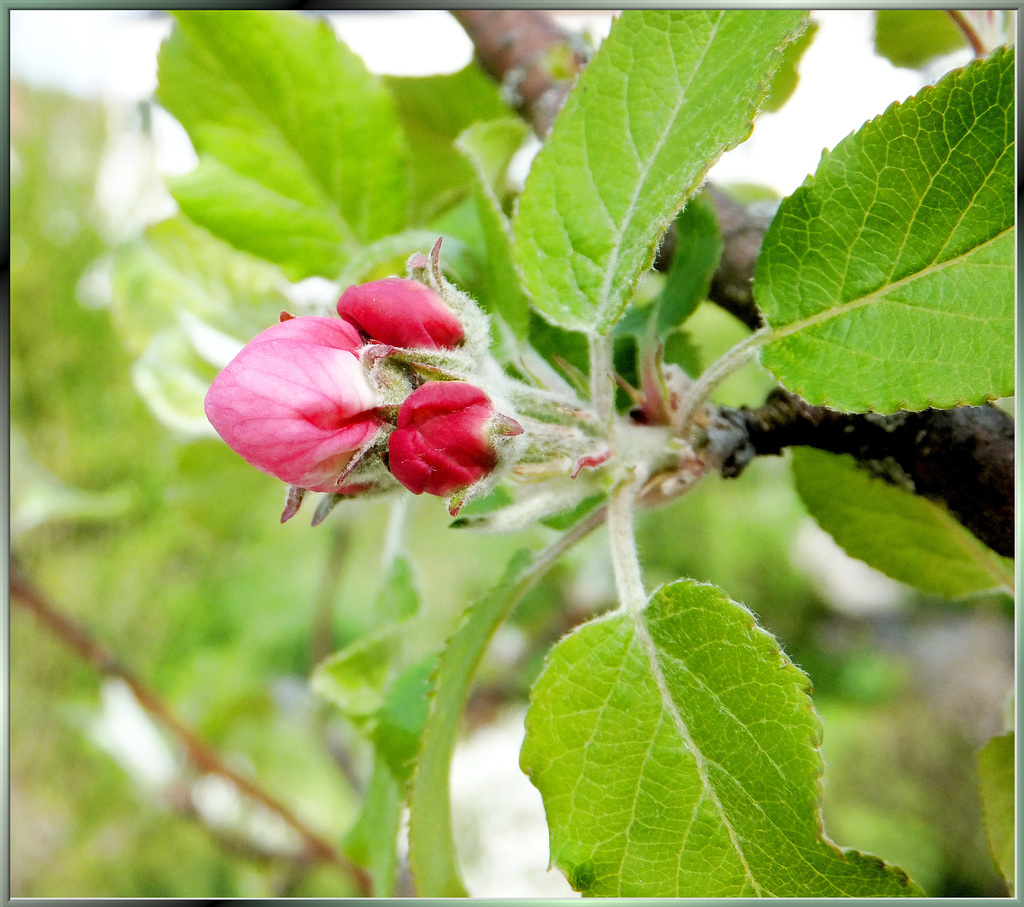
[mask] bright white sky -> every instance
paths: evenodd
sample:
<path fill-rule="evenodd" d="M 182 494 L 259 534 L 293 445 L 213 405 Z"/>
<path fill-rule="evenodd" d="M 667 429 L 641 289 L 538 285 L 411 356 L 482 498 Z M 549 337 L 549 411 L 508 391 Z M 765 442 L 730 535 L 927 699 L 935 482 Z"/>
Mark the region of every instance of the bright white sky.
<path fill-rule="evenodd" d="M 712 173 L 713 180 L 760 182 L 788 195 L 817 165 L 821 150 L 834 144 L 893 102 L 912 95 L 930 79 L 915 71 L 897 68 L 872 53 L 873 16 L 871 11 L 815 11 L 820 29 L 801 63 L 799 88 L 780 113 L 762 115 L 750 140 L 725 156 Z M 151 96 L 156 84 L 156 52 L 170 28 L 169 18 L 136 11 L 70 10 L 11 10 L 10 15 L 11 78 L 62 88 L 77 94 L 133 102 Z M 376 71 L 407 75 L 454 71 L 464 66 L 471 56 L 471 44 L 455 21 L 443 10 L 406 11 L 346 11 L 327 14 L 338 34 Z M 177 124 L 156 122 L 157 135 L 165 144 L 160 165 L 168 172 L 183 172 L 193 166 L 188 143 Z M 610 12 L 565 12 L 557 15 L 564 25 L 603 36 L 610 23 Z M 966 62 L 966 50 L 962 59 L 952 58 L 930 74 L 933 79 L 946 68 Z"/>

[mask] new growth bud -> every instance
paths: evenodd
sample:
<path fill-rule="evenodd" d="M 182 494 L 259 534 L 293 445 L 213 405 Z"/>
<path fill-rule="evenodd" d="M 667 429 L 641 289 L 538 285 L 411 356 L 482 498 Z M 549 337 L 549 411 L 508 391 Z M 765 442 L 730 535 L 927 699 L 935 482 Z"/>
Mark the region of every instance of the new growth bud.
<path fill-rule="evenodd" d="M 439 350 L 452 349 L 462 344 L 465 339 L 464 329 L 459 320 L 437 293 L 417 281 L 399 278 L 387 278 L 347 288 L 338 301 L 337 310 L 343 320 L 354 327 L 365 337 L 379 343 L 402 348 Z"/>
<path fill-rule="evenodd" d="M 330 317 L 301 316 L 271 326 L 246 345 L 215 379 L 204 400 L 207 417 L 226 443 L 255 468 L 300 488 L 316 491 L 347 492 L 337 484 L 356 452 L 371 442 L 382 422 L 374 411 L 377 397 L 367 382 L 356 352 L 363 342 L 351 325 Z"/>
<path fill-rule="evenodd" d="M 491 401 L 483 391 L 471 384 L 459 381 L 427 382 L 413 392 L 400 407 L 396 430 L 388 437 L 389 468 L 398 481 L 415 494 L 427 493 L 439 496 L 448 496 L 475 484 L 492 471 L 498 463 L 498 452 L 494 445 L 496 438 L 520 434 L 523 428 L 512 419 L 495 413 Z"/>

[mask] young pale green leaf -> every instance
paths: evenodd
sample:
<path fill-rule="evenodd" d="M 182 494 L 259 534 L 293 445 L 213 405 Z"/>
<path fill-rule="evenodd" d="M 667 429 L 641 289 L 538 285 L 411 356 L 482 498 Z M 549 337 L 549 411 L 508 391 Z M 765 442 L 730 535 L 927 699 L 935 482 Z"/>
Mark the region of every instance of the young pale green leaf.
<path fill-rule="evenodd" d="M 370 729 L 377 711 L 382 705 L 387 684 L 392 671 L 392 656 L 401 643 L 403 628 L 400 624 L 393 623 L 363 637 L 344 649 L 327 658 L 316 667 L 310 681 L 313 692 L 334 703 L 351 722 L 361 729 Z"/>
<path fill-rule="evenodd" d="M 957 26 L 946 9 L 881 9 L 876 11 L 874 38 L 876 52 L 897 66 L 913 68 L 921 67 L 930 60 L 966 46 L 964 34 Z"/>
<path fill-rule="evenodd" d="M 752 614 L 714 587 L 682 579 L 655 592 L 645 609 L 636 613 L 616 612 L 585 625 L 557 644 L 532 694 L 521 764 L 543 795 L 551 836 L 552 858 L 576 889 L 595 897 L 816 897 L 921 895 L 903 872 L 875 858 L 840 849 L 823 837 L 820 812 L 821 726 L 810 701 L 808 678 L 785 657 L 772 637 L 758 627 Z"/>
<path fill-rule="evenodd" d="M 204 375 L 204 366 L 184 333 L 176 328 L 170 328 L 155 335 L 142 354 L 133 364 L 131 370 L 132 383 L 139 396 L 156 417 L 165 425 L 181 435 L 191 439 L 216 437 L 216 433 L 205 416 L 204 401 L 213 374 Z"/>
<path fill-rule="evenodd" d="M 196 171 L 173 182 L 171 190 L 189 217 L 241 248 L 278 263 L 294 279 L 314 275 L 335 277 L 347 254 L 363 244 L 403 228 L 406 218 L 405 172 L 406 148 L 392 98 L 356 55 L 336 39 L 329 26 L 289 12 L 195 10 L 176 13 L 177 27 L 160 51 L 157 98 L 185 127 L 201 160 Z"/>
<path fill-rule="evenodd" d="M 398 675 L 387 691 L 376 712 L 372 738 L 377 752 L 385 761 L 395 778 L 404 785 L 410 780 L 429 712 L 429 695 L 431 687 L 431 677 L 438 664 L 438 652 L 433 652 Z"/>
<path fill-rule="evenodd" d="M 978 754 L 982 804 L 986 831 L 993 856 L 1000 871 L 1007 882 L 1012 896 L 1015 885 L 1015 753 L 1015 734 L 1010 733 L 992 738 Z"/>
<path fill-rule="evenodd" d="M 804 53 L 810 45 L 818 29 L 818 23 L 812 19 L 804 33 L 785 48 L 782 63 L 772 80 L 770 91 L 763 104 L 762 109 L 771 112 L 778 111 L 790 97 L 796 88 L 799 80 L 798 70 L 800 61 Z"/>
<path fill-rule="evenodd" d="M 408 559 L 403 556 L 397 556 L 391 563 L 374 605 L 374 614 L 381 623 L 392 621 L 404 621 L 412 618 L 419 612 L 420 598 L 412 567 Z"/>
<path fill-rule="evenodd" d="M 468 160 L 476 175 L 475 194 L 479 218 L 487 251 L 487 296 L 488 308 L 498 314 L 517 336 L 525 337 L 529 328 L 529 303 L 522 286 L 522 279 L 514 255 L 514 241 L 511 227 L 502 206 L 502 198 L 507 170 L 514 154 L 522 145 L 528 134 L 528 129 L 521 119 L 507 118 L 475 124 L 464 131 L 457 140 L 456 147 Z"/>
<path fill-rule="evenodd" d="M 457 136 L 470 125 L 479 122 L 509 117 L 512 111 L 501 98 L 500 89 L 474 62 L 456 73 L 415 78 L 386 76 L 385 85 L 395 98 L 410 150 L 410 193 L 412 223 L 426 223 L 432 215 L 456 202 L 472 190 L 474 181 L 472 172 L 454 146 Z"/>
<path fill-rule="evenodd" d="M 403 557 L 396 557 L 387 572 L 374 606 L 374 613 L 378 622 L 377 628 L 324 660 L 315 668 L 310 681 L 313 692 L 334 703 L 350 721 L 366 733 L 373 734 L 379 717 L 378 711 L 384 708 L 393 694 L 393 687 L 401 682 L 411 660 L 417 658 L 416 629 L 413 620 L 419 608 L 419 597 L 408 561 Z"/>
<path fill-rule="evenodd" d="M 112 254 L 113 278 L 109 305 L 122 341 L 135 353 L 140 353 L 157 334 L 177 324 L 191 326 L 200 323 L 208 327 L 212 345 L 214 333 L 224 336 L 220 357 L 211 349 L 206 349 L 204 358 L 221 368 L 249 338 L 278 320 L 279 313 L 289 305 L 283 293 L 284 281 L 279 269 L 237 250 L 182 217 L 173 217 L 147 228 L 143 237 L 118 246 Z"/>
<path fill-rule="evenodd" d="M 762 353 L 762 361 L 787 387 L 811 402 L 849 411 L 915 409 L 973 403 L 1014 393 L 1014 219 L 1016 200 L 1014 169 L 1014 52 L 1007 47 L 950 75 L 903 104 L 896 104 L 824 155 L 816 174 L 783 203 L 765 238 L 756 271 L 755 297 L 772 329 Z"/>
<path fill-rule="evenodd" d="M 441 259 L 442 269 L 458 284 L 462 275 L 455 263 L 467 257 L 467 249 L 459 239 L 441 231 L 422 229 L 410 229 L 384 238 L 365 247 L 349 259 L 338 277 L 338 285 L 343 288 L 359 283 L 395 275 L 406 275 L 406 260 L 414 253 L 427 254 L 439 238 L 443 240 Z"/>
<path fill-rule="evenodd" d="M 804 28 L 807 14 L 796 11 L 633 10 L 624 12 L 581 77 L 532 166 L 514 223 L 517 250 L 528 288 L 539 311 L 556 324 L 578 331 L 607 333 L 628 305 L 640 275 L 651 265 L 656 244 L 673 217 L 721 154 L 745 139 L 782 56 L 782 48 Z"/>
<path fill-rule="evenodd" d="M 810 448 L 793 449 L 793 468 L 798 492 L 816 520 L 846 552 L 891 577 L 931 593 L 954 598 L 1000 587 L 1012 590 L 1014 583 L 1013 562 L 997 555 L 957 521 L 944 507 L 893 485 L 857 466 L 852 456 L 832 454 Z"/>
<path fill-rule="evenodd" d="M 410 791 L 410 866 L 419 897 L 464 897 L 467 893 L 459 875 L 456 851 L 452 835 L 448 778 L 462 713 L 476 669 L 495 631 L 536 577 L 529 552 L 521 549 L 511 560 L 502 579 L 494 589 L 476 602 L 466 611 L 461 625 L 445 646 L 436 670 L 429 714 Z"/>
<path fill-rule="evenodd" d="M 373 897 L 393 897 L 398 865 L 397 847 L 402 803 L 402 789 L 385 762 L 377 755 L 359 814 L 355 822 L 343 839 L 342 846 L 346 856 L 369 871 L 373 880 Z"/>

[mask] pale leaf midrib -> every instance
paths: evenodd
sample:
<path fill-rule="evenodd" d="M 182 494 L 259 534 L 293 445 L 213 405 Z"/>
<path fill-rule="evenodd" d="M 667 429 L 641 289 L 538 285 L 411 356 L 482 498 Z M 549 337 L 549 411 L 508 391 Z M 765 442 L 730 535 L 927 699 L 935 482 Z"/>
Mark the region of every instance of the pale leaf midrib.
<path fill-rule="evenodd" d="M 666 143 L 679 112 L 688 99 L 688 91 L 702 66 L 713 44 L 727 11 L 720 11 L 719 18 L 714 24 L 699 59 L 692 68 L 690 77 L 685 86 L 680 85 L 680 96 L 670 115 L 666 118 L 666 125 L 658 139 L 652 152 L 645 161 L 641 161 L 641 173 L 636 182 L 618 232 L 598 295 L 597 306 L 601 317 L 606 317 L 611 286 L 618 268 L 625 236 L 638 207 L 638 201 L 652 169 Z"/>
<path fill-rule="evenodd" d="M 738 835 L 732 825 L 707 773 L 704 756 L 691 735 L 685 721 L 675 705 L 659 662 L 657 649 L 647 627 L 642 612 L 631 612 L 635 631 L 635 635 L 641 646 L 656 684 L 663 708 L 668 713 L 677 732 L 694 758 L 694 763 L 703 789 L 714 804 L 734 850 L 743 868 L 744 873 L 758 896 L 775 896 L 759 884 L 748 864 Z"/>
<path fill-rule="evenodd" d="M 688 726 L 676 706 L 660 664 L 659 653 L 644 619 L 643 611 L 631 612 L 636 636 L 646 657 L 664 709 L 668 713 L 677 732 L 693 755 L 702 788 L 715 806 L 747 878 L 759 896 L 773 897 L 777 896 L 756 880 L 748 864 L 737 833 L 730 822 L 707 773 L 705 757 L 690 734 Z M 844 894 L 837 880 L 823 873 L 802 848 L 794 847 L 801 863 L 813 874 Z M 785 837 L 784 833 L 765 811 L 759 803 L 755 803 L 765 820 L 771 824 Z M 818 840 L 825 841 L 824 837 L 818 832 Z M 725 768 L 718 766 L 725 773 Z M 707 692 L 706 685 L 701 684 Z"/>
<path fill-rule="evenodd" d="M 883 300 L 889 294 L 920 279 L 940 272 L 960 264 L 980 250 L 986 248 L 1013 231 L 1014 227 L 1010 225 L 983 242 L 973 247 L 964 253 L 946 260 L 936 265 L 931 265 L 884 286 L 862 297 L 822 311 L 808 317 L 794 321 L 765 335 L 765 345 L 844 315 L 863 307 Z M 907 305 L 897 300 L 885 300 L 895 305 Z"/>

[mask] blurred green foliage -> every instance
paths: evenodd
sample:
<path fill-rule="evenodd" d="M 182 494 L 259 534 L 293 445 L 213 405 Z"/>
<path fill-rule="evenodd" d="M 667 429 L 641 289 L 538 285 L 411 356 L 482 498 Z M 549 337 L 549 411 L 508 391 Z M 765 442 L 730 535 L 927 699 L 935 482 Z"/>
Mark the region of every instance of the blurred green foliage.
<path fill-rule="evenodd" d="M 110 250 L 94 190 L 107 139 L 107 112 L 100 104 L 16 84 L 22 118 L 12 137 L 11 366 L 13 509 L 43 488 L 67 490 L 80 505 L 54 509 L 13 539 L 13 555 L 54 604 L 86 625 L 220 753 L 330 840 L 340 842 L 357 816 L 359 795 L 332 755 L 341 747 L 364 782 L 369 772 L 367 752 L 328 704 L 311 697 L 306 684 L 318 653 L 336 650 L 371 629 L 388 521 L 387 500 L 348 501 L 315 531 L 303 515 L 282 527 L 283 487 L 249 467 L 217 440 L 179 437 L 156 420 L 132 387 L 132 360 L 110 311 L 79 304 L 77 286 L 91 264 Z M 782 459 L 755 462 L 737 482 L 710 480 L 670 507 L 641 515 L 638 543 L 650 587 L 683 575 L 714 582 L 751 608 L 820 689 L 827 761 L 826 820 L 835 839 L 873 849 L 908 869 L 931 894 L 1001 894 L 999 878 L 986 862 L 967 734 L 953 723 L 929 722 L 905 654 L 862 644 L 872 620 L 838 617 L 790 557 L 794 535 L 807 519 Z M 100 676 L 25 613 L 12 607 L 10 668 L 12 895 L 19 897 L 189 897 L 344 896 L 354 892 L 331 868 L 310 869 L 240 851 L 227 835 L 181 807 L 173 792 L 192 789 L 198 774 L 170 737 L 175 783 L 159 790 L 141 785 L 94 738 L 102 700 Z M 438 500 L 411 500 L 405 538 L 425 617 L 438 645 L 451 632 L 463 605 L 495 581 L 513 550 L 553 537 L 543 527 L 505 538 L 454 530 Z M 613 604 L 614 592 L 601 531 L 576 548 L 520 603 L 511 620 L 522 654 L 484 664 L 480 689 L 498 689 L 500 703 L 522 702 L 551 644 L 579 621 Z M 715 307 L 701 306 L 687 324 L 706 362 L 744 336 L 744 328 Z M 721 386 L 719 401 L 759 403 L 771 382 L 753 363 Z M 91 509 L 79 495 L 116 495 L 117 506 Z M 466 245 L 479 248 L 482 238 L 466 233 Z"/>
<path fill-rule="evenodd" d="M 877 10 L 874 37 L 877 52 L 891 61 L 894 65 L 906 67 L 919 67 L 942 54 L 951 52 L 967 45 L 964 36 L 947 10 L 905 9 Z"/>

